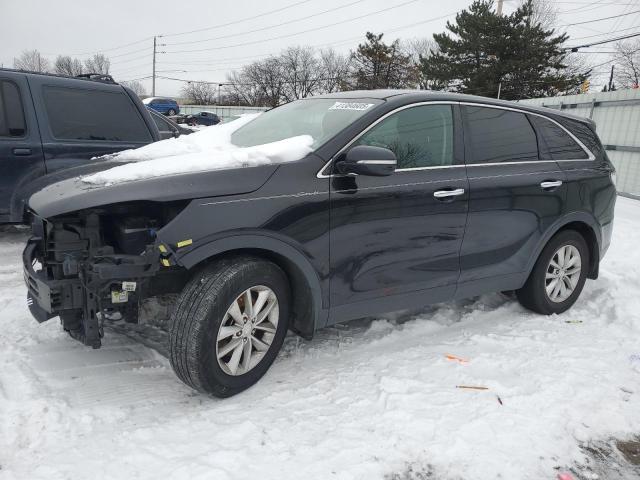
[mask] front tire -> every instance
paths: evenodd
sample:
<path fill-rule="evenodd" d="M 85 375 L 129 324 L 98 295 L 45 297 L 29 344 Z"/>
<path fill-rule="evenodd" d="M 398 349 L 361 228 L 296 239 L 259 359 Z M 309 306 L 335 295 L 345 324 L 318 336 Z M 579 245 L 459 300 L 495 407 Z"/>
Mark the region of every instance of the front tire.
<path fill-rule="evenodd" d="M 167 116 L 172 116 L 176 115 L 176 111 L 173 109 L 169 109 L 167 112 Z"/>
<path fill-rule="evenodd" d="M 523 306 L 535 312 L 546 315 L 559 314 L 570 308 L 578 298 L 585 284 L 589 263 L 589 250 L 585 240 L 579 233 L 573 230 L 566 230 L 554 235 L 542 251 L 527 281 L 523 287 L 516 291 L 517 298 Z"/>
<path fill-rule="evenodd" d="M 185 383 L 195 389 L 221 397 L 229 397 L 253 385 L 264 375 L 277 356 L 287 331 L 289 315 L 290 289 L 286 274 L 275 264 L 255 257 L 243 256 L 221 260 L 205 268 L 195 275 L 182 291 L 171 319 L 169 337 L 170 362 L 177 376 Z"/>

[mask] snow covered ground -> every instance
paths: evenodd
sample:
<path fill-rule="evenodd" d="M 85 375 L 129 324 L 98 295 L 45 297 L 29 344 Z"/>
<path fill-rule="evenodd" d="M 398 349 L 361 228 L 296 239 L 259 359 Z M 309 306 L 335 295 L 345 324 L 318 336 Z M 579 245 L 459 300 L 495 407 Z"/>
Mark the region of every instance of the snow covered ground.
<path fill-rule="evenodd" d="M 530 313 L 506 296 L 495 294 L 460 302 L 439 305 L 407 318 L 364 320 L 320 332 L 311 343 L 290 335 L 278 360 L 258 385 L 231 399 L 217 400 L 193 392 L 175 378 L 165 358 L 125 336 L 108 331 L 103 348 L 94 352 L 62 334 L 56 320 L 38 326 L 27 311 L 20 263 L 23 235 L 3 233 L 0 249 L 0 478 L 5 479 L 254 479 L 519 479 L 555 479 L 557 474 L 586 461 L 580 443 L 630 437 L 640 430 L 640 201 L 619 198 L 613 244 L 602 265 L 600 279 L 588 282 L 580 300 L 569 313 L 549 318 Z M 485 386 L 488 390 L 456 389 L 456 385 Z M 446 359 L 446 354 L 461 356 L 467 363 Z M 637 478 L 630 469 L 624 478 Z"/>

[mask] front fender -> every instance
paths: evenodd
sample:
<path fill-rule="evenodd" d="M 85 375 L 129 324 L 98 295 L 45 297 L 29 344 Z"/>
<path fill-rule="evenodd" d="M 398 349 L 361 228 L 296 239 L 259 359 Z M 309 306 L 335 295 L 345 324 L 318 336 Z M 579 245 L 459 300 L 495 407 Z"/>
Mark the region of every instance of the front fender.
<path fill-rule="evenodd" d="M 177 249 L 173 255 L 176 263 L 190 270 L 207 259 L 223 254 L 238 251 L 260 251 L 271 254 L 292 264 L 300 273 L 308 285 L 312 301 L 313 330 L 309 334 L 325 325 L 328 317 L 328 309 L 323 307 L 321 282 L 318 274 L 306 256 L 297 248 L 286 241 L 272 234 L 262 233 L 231 233 L 223 237 L 211 240 L 198 244 L 194 244 L 184 249 Z M 161 241 L 161 231 L 159 237 Z"/>

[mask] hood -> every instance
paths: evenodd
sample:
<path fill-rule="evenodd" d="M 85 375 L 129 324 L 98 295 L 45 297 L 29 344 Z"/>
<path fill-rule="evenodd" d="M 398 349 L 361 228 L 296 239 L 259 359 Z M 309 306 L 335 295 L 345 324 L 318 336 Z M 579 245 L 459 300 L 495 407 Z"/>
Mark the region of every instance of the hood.
<path fill-rule="evenodd" d="M 77 176 L 50 184 L 31 196 L 28 203 L 30 209 L 43 218 L 52 217 L 85 209 L 133 201 L 153 201 L 160 202 L 250 193 L 261 187 L 277 169 L 277 165 L 272 164 L 260 166 L 169 175 L 100 186 L 83 182 L 81 177 Z"/>

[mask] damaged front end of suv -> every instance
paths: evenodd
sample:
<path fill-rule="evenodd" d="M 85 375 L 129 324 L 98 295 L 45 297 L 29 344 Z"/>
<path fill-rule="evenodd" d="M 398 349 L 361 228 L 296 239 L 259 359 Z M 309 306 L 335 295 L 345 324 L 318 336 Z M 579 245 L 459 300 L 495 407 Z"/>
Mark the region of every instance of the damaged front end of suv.
<path fill-rule="evenodd" d="M 32 234 L 23 253 L 24 276 L 28 291 L 28 305 L 33 316 L 40 323 L 59 315 L 64 329 L 74 338 L 93 348 L 100 348 L 103 335 L 103 325 L 106 320 L 121 319 L 137 324 L 140 305 L 145 299 L 180 293 L 190 273 L 177 259 L 178 255 L 193 249 L 193 237 L 181 224 L 171 225 L 172 221 L 189 207 L 195 198 L 211 195 L 226 195 L 255 190 L 272 174 L 275 167 L 257 167 L 250 178 L 233 170 L 180 175 L 98 187 L 84 183 L 81 178 L 68 179 L 51 185 L 32 196 L 29 203 L 32 221 Z M 187 210 L 188 222 L 197 222 L 197 215 Z M 197 201 L 192 210 L 199 206 Z"/>
<path fill-rule="evenodd" d="M 103 334 L 102 323 L 106 316 L 123 317 L 126 321 L 136 323 L 140 299 L 170 292 L 184 283 L 175 281 L 180 272 L 161 268 L 169 265 L 168 248 L 157 239 L 156 232 L 181 209 L 182 202 L 163 204 L 151 204 L 140 202 L 113 205 L 101 208 L 92 208 L 46 220 L 34 213 L 32 224 L 33 235 L 29 240 L 23 254 L 25 277 L 28 288 L 28 305 L 34 317 L 41 323 L 59 314 L 64 329 L 74 338 L 93 348 L 99 348 Z"/>

